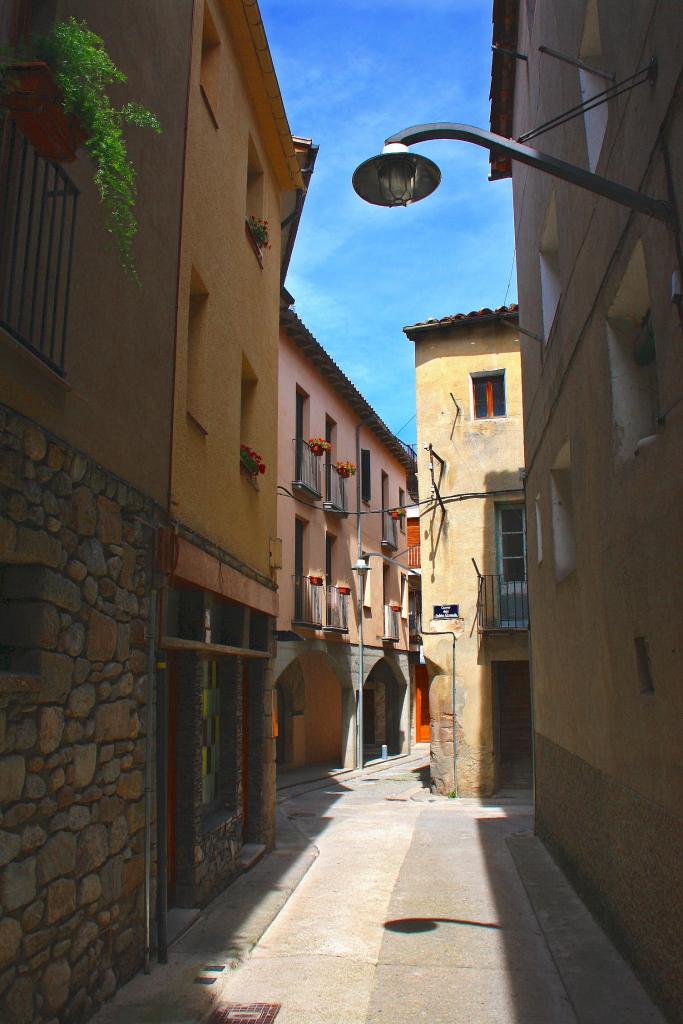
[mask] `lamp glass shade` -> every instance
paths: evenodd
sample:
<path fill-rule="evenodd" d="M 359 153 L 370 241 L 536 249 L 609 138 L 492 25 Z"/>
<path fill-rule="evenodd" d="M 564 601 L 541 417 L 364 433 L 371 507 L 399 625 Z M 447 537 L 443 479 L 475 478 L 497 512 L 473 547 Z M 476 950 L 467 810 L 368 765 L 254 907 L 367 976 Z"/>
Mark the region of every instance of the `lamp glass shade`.
<path fill-rule="evenodd" d="M 441 173 L 437 165 L 427 158 L 419 154 L 404 151 L 396 153 L 383 153 L 363 162 L 354 172 L 352 180 L 353 187 L 357 194 L 368 203 L 385 207 L 406 206 L 425 198 L 437 188 L 441 179 Z"/>

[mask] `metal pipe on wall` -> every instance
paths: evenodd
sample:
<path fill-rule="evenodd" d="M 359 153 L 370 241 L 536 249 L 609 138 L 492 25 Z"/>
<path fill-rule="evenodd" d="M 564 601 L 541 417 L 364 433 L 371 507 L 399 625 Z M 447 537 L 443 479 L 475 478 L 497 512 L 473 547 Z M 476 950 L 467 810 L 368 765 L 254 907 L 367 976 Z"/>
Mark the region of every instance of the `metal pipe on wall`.
<path fill-rule="evenodd" d="M 154 692 L 157 609 L 157 591 L 153 588 L 150 593 L 150 611 L 148 627 L 146 706 L 145 775 L 144 788 L 145 810 L 144 843 L 144 867 L 145 937 L 144 971 L 147 975 L 150 971 L 151 933 L 151 824 L 153 765 L 153 738 L 156 733 L 154 718 Z"/>
<path fill-rule="evenodd" d="M 358 675 L 356 701 L 356 768 L 363 769 L 363 704 L 364 660 L 363 611 L 363 589 L 365 585 L 364 575 L 358 572 L 358 596 L 357 600 L 358 620 Z M 356 472 L 357 480 L 356 485 L 357 507 L 357 557 L 360 562 L 362 558 L 361 501 L 361 467 L 360 444 L 360 431 L 363 424 L 362 420 L 356 425 Z"/>
<path fill-rule="evenodd" d="M 157 759 L 156 763 L 157 793 L 157 946 L 159 963 L 168 963 L 167 913 L 167 761 L 168 739 L 168 706 L 166 661 L 159 660 L 156 664 L 156 706 L 157 742 L 156 747 Z"/>

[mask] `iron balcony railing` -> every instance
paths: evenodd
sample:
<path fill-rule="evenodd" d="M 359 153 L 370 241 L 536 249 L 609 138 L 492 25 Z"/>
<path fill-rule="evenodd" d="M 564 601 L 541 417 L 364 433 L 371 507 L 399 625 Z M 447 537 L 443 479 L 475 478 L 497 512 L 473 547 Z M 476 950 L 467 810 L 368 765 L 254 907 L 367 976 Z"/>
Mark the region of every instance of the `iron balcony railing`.
<path fill-rule="evenodd" d="M 346 512 L 345 479 L 340 476 L 336 466 L 328 463 L 326 467 L 326 505 L 330 506 L 330 510 L 342 512 Z"/>
<path fill-rule="evenodd" d="M 393 518 L 390 512 L 384 511 L 382 514 L 382 545 L 398 550 L 397 535 L 397 520 Z"/>
<path fill-rule="evenodd" d="M 410 568 L 421 568 L 420 549 L 420 544 L 409 546 L 408 553 L 408 564 Z"/>
<path fill-rule="evenodd" d="M 503 575 L 479 575 L 477 615 L 478 628 L 480 632 L 500 630 L 528 630 L 529 624 L 527 585 L 526 580 L 506 580 Z"/>
<path fill-rule="evenodd" d="M 294 622 L 318 628 L 322 628 L 322 595 L 323 589 L 322 585 L 313 585 L 307 576 L 294 575 Z"/>
<path fill-rule="evenodd" d="M 299 438 L 294 440 L 295 454 L 295 477 L 292 486 L 306 491 L 310 495 L 317 498 L 321 498 L 321 472 L 320 468 L 321 458 L 314 455 L 306 441 Z"/>
<path fill-rule="evenodd" d="M 399 611 L 394 610 L 390 605 L 384 605 L 384 630 L 382 639 L 396 642 L 399 638 Z"/>
<path fill-rule="evenodd" d="M 348 617 L 349 595 L 340 592 L 338 588 L 333 586 L 326 586 L 326 628 L 342 631 L 348 631 Z"/>
<path fill-rule="evenodd" d="M 40 156 L 27 141 L 11 118 L 0 122 L 2 141 L 0 152 L 0 326 L 12 337 L 60 374 L 64 373 L 72 262 L 78 190 L 60 166 Z"/>

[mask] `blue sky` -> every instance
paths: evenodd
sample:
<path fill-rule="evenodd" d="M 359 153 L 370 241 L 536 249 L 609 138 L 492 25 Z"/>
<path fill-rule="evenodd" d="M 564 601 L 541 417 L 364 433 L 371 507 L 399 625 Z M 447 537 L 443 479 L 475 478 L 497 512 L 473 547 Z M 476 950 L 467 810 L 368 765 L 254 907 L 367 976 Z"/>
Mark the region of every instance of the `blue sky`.
<path fill-rule="evenodd" d="M 380 151 L 386 136 L 416 123 L 450 120 L 488 127 L 492 0 L 259 0 L 261 10 L 292 132 L 312 139 L 320 148 L 287 280 L 299 316 L 393 430 L 398 431 L 414 412 L 414 349 L 402 333 L 403 325 L 505 302 L 514 251 L 509 181 L 488 182 L 488 153 L 473 146 L 456 142 L 428 143 L 417 148 L 441 166 L 443 183 L 431 198 L 406 209 L 380 209 L 365 204 L 352 192 L 351 177 L 356 164 Z M 408 442 L 415 441 L 414 420 L 399 433 Z M 515 301 L 515 278 L 513 273 L 506 301 Z"/>

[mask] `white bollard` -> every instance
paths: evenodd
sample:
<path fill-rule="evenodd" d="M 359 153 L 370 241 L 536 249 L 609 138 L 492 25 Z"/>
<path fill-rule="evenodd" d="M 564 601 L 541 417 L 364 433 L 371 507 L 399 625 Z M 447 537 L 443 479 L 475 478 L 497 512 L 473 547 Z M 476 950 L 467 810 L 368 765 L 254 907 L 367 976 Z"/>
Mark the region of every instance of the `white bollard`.
<path fill-rule="evenodd" d="M 386 744 L 383 744 L 381 750 L 381 758 L 383 759 L 387 759 L 388 757 L 388 748 Z"/>

